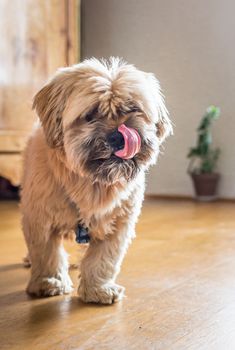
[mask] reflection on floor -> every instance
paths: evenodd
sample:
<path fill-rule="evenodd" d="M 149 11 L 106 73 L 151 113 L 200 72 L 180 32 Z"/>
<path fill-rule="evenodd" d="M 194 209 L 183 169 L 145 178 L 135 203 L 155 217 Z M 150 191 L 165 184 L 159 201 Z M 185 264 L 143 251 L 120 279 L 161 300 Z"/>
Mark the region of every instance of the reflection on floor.
<path fill-rule="evenodd" d="M 109 306 L 85 305 L 78 300 L 76 294 L 43 299 L 30 299 L 24 291 L 30 270 L 23 268 L 21 261 L 26 251 L 21 232 L 18 205 L 13 202 L 0 202 L 0 323 L 0 349 L 51 349 L 155 349 L 159 350 L 172 349 L 207 349 L 234 349 L 235 335 L 235 203 L 225 203 L 203 204 L 184 201 L 148 200 L 145 204 L 137 229 L 137 237 L 128 251 L 118 282 L 126 287 L 126 297 L 122 302 Z M 70 243 L 66 245 L 71 255 L 72 264 L 82 255 L 82 249 L 75 243 Z M 78 271 L 73 269 L 70 274 L 76 286 Z"/>

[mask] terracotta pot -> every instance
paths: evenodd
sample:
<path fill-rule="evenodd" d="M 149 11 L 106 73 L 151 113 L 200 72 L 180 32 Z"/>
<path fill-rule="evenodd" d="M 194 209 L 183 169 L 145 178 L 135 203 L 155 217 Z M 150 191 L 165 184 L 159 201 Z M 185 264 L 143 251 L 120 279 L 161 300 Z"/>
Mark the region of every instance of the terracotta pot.
<path fill-rule="evenodd" d="M 203 201 L 211 201 L 216 199 L 217 197 L 217 192 L 218 184 L 220 177 L 221 176 L 217 173 L 213 173 L 197 174 L 192 173 L 191 175 L 193 182 L 196 195 L 197 199 Z"/>

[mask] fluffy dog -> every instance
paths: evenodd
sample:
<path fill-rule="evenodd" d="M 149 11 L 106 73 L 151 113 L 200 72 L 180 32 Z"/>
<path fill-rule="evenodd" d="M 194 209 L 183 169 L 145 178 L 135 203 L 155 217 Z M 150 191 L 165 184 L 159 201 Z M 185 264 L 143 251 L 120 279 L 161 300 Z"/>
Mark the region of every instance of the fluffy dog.
<path fill-rule="evenodd" d="M 100 61 L 96 59 L 90 59 L 71 67 L 59 69 L 49 82 L 36 94 L 33 105 L 41 121 L 41 126 L 35 131 L 28 143 L 25 154 L 25 164 L 21 196 L 22 224 L 31 262 L 31 277 L 27 287 L 27 293 L 39 296 L 51 296 L 71 292 L 73 288 L 68 272 L 68 264 L 67 255 L 62 245 L 63 238 L 76 229 L 79 224 L 88 229 L 90 240 L 89 246 L 81 263 L 81 268 L 78 295 L 85 302 L 93 302 L 109 304 L 121 298 L 125 288 L 116 284 L 115 280 L 128 245 L 135 235 L 135 225 L 142 205 L 145 183 L 145 171 L 156 161 L 160 145 L 167 135 L 171 133 L 172 129 L 160 90 L 159 84 L 154 75 L 143 72 L 117 58 L 112 58 L 108 61 Z"/>

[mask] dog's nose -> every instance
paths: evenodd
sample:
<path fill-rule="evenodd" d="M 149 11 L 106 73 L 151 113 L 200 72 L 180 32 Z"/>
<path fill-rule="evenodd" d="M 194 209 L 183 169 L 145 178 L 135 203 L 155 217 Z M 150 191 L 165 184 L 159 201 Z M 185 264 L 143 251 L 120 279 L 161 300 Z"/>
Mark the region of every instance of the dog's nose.
<path fill-rule="evenodd" d="M 108 135 L 108 136 L 107 140 L 109 144 L 113 149 L 115 151 L 123 149 L 125 144 L 124 138 L 122 134 L 122 133 L 117 130 L 115 130 L 115 131 Z"/>

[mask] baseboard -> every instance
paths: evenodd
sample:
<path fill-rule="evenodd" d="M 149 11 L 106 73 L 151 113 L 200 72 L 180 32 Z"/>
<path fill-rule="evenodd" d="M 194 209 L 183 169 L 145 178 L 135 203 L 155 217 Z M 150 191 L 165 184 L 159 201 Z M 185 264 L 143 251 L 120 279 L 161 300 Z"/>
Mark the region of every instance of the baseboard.
<path fill-rule="evenodd" d="M 181 195 L 167 195 L 150 194 L 146 194 L 145 197 L 146 199 L 159 200 L 170 200 L 187 201 L 195 201 L 195 198 L 191 196 Z M 235 198 L 228 198 L 220 197 L 216 199 L 216 202 L 226 202 L 235 203 Z"/>

